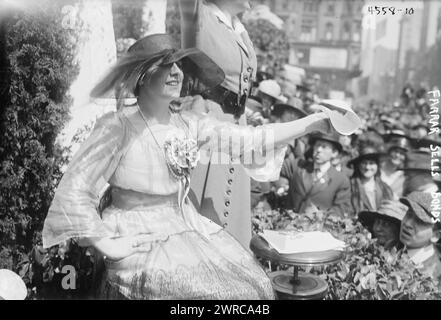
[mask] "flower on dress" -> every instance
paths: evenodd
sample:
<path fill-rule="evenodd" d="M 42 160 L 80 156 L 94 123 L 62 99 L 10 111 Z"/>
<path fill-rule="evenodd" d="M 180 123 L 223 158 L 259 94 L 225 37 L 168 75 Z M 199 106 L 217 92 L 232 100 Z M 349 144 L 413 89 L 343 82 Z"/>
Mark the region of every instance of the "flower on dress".
<path fill-rule="evenodd" d="M 177 179 L 181 179 L 190 175 L 191 170 L 195 168 L 200 158 L 200 154 L 199 149 L 195 140 L 190 138 L 182 138 L 174 137 L 167 140 L 164 145 L 166 158 L 169 169 L 173 176 Z"/>

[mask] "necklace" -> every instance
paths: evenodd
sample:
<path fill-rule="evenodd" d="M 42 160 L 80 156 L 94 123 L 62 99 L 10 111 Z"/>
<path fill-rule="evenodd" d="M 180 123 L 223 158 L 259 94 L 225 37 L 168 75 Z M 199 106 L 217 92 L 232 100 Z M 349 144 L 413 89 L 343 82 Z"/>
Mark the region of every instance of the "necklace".
<path fill-rule="evenodd" d="M 142 118 L 145 123 L 146 126 L 154 140 L 157 146 L 161 151 L 162 153 L 162 149 L 160 145 L 152 131 L 149 125 L 148 124 L 147 120 L 144 115 L 139 106 L 138 104 L 137 106 L 138 110 Z"/>

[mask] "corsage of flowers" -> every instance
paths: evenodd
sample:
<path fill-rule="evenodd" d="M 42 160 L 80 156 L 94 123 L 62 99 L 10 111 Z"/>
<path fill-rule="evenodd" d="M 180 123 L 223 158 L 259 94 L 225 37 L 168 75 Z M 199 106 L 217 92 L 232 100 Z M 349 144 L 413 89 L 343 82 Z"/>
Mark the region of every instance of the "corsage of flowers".
<path fill-rule="evenodd" d="M 175 179 L 180 180 L 184 178 L 188 178 L 192 169 L 196 166 L 200 158 L 200 154 L 199 149 L 195 140 L 190 138 L 186 138 L 182 139 L 177 137 L 173 137 L 165 142 L 164 146 L 167 163 L 170 172 Z"/>

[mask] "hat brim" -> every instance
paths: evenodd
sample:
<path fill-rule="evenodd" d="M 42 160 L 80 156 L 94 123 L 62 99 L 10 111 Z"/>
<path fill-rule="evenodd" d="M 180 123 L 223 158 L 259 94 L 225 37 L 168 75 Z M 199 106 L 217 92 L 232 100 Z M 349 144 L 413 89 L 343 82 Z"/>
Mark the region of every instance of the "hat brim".
<path fill-rule="evenodd" d="M 184 75 L 192 75 L 202 82 L 205 87 L 211 88 L 219 85 L 225 80 L 225 75 L 222 69 L 210 58 L 198 49 L 194 48 L 188 49 L 166 49 L 153 53 L 147 53 L 141 50 L 129 52 L 120 59 L 116 63 L 96 86 L 91 90 L 90 95 L 93 98 L 98 98 L 104 96 L 111 91 L 115 91 L 115 88 L 120 88 L 122 93 L 134 92 L 138 83 L 139 79 L 142 75 L 142 69 L 137 68 L 141 65 L 147 65 L 164 57 L 161 65 L 169 65 L 181 61 Z M 138 70 L 134 76 L 127 78 L 127 74 L 134 70 Z"/>
<path fill-rule="evenodd" d="M 407 198 L 400 198 L 400 202 L 406 205 L 412 209 L 417 217 L 422 221 L 426 223 L 432 224 L 436 224 L 435 223 L 430 216 L 422 207 L 412 200 L 411 200 Z"/>
<path fill-rule="evenodd" d="M 260 89 L 259 90 L 260 92 L 274 99 L 283 103 L 286 100 L 284 96 L 283 95 L 277 96 L 276 96 L 272 94 L 267 92 L 267 91 Z"/>
<path fill-rule="evenodd" d="M 225 78 L 225 74 L 223 70 L 209 57 L 203 52 L 196 48 L 189 48 L 187 49 L 182 49 L 178 50 L 170 55 L 165 61 L 164 59 L 164 64 L 170 64 L 175 63 L 182 60 L 183 62 L 184 73 L 191 73 L 195 76 L 207 86 L 212 88 L 222 84 Z"/>
<path fill-rule="evenodd" d="M 373 159 L 379 161 L 380 161 L 381 158 L 387 156 L 387 154 L 385 153 L 368 153 L 370 154 L 365 154 L 348 161 L 347 165 L 350 166 L 354 165 L 358 163 L 364 159 Z"/>
<path fill-rule="evenodd" d="M 316 141 L 320 140 L 332 143 L 337 149 L 340 154 L 343 150 L 343 146 L 338 142 L 334 140 L 329 139 L 325 137 L 311 137 L 309 141 L 310 145 L 313 146 Z"/>
<path fill-rule="evenodd" d="M 372 233 L 373 229 L 373 226 L 376 218 L 383 218 L 398 224 L 401 224 L 402 218 L 394 215 L 381 213 L 376 211 L 362 211 L 358 214 L 358 218 L 361 223 Z"/>
<path fill-rule="evenodd" d="M 391 138 L 396 138 L 407 139 L 410 143 L 413 139 L 411 137 L 403 134 L 395 133 L 385 133 L 387 134 L 383 134 L 382 137 L 383 138 L 385 142 L 389 142 L 393 139 Z"/>
<path fill-rule="evenodd" d="M 274 110 L 277 108 L 288 108 L 294 111 L 302 117 L 304 117 L 308 116 L 308 113 L 307 113 L 303 110 L 292 105 L 283 103 L 273 104 L 272 109 Z"/>

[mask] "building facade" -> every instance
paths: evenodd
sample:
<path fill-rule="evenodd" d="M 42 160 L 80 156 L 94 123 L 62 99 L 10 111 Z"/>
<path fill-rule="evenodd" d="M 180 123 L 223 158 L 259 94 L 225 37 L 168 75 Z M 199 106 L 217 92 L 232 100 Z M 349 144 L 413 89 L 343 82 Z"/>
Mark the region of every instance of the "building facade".
<path fill-rule="evenodd" d="M 326 98 L 330 92 L 337 91 L 350 97 L 350 80 L 360 73 L 361 36 L 362 32 L 362 12 L 364 0 L 267 0 L 261 2 L 269 6 L 273 12 L 285 21 L 284 27 L 288 34 L 291 48 L 290 63 L 305 69 L 309 75 L 319 74 L 321 78 L 319 89 L 319 95 Z"/>
<path fill-rule="evenodd" d="M 397 100 L 404 86 L 409 84 L 416 89 L 433 85 L 436 80 L 436 67 L 440 65 L 436 61 L 436 39 L 440 37 L 441 23 L 441 1 L 386 1 L 366 0 L 366 6 L 392 6 L 402 10 L 394 15 L 372 15 L 368 10 L 364 10 L 363 24 L 361 66 L 362 75 L 353 81 L 353 91 L 360 97 L 364 96 L 391 103 Z M 412 13 L 406 15 L 406 10 Z"/>

